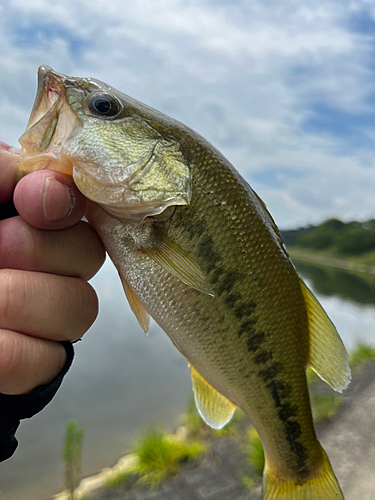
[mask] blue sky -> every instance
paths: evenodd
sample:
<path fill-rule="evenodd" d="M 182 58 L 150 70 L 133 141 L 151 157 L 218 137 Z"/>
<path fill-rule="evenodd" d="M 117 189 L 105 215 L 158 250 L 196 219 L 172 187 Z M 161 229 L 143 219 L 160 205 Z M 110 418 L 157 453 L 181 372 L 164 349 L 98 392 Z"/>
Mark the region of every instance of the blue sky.
<path fill-rule="evenodd" d="M 95 77 L 189 125 L 221 150 L 265 201 L 279 226 L 288 228 L 315 222 L 334 216 L 347 220 L 375 218 L 375 2 L 371 0 L 314 0 L 285 0 L 278 2 L 267 0 L 140 0 L 135 1 L 73 0 L 52 3 L 45 0 L 3 0 L 0 4 L 0 102 L 1 109 L 0 139 L 15 145 L 25 127 L 35 94 L 37 66 L 45 63 L 64 74 Z"/>

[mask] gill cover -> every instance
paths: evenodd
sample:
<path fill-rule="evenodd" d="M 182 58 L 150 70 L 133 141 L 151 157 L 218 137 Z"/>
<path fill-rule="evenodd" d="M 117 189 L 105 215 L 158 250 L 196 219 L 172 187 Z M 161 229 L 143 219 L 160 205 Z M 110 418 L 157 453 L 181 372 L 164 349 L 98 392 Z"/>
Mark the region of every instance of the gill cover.
<path fill-rule="evenodd" d="M 77 186 L 86 197 L 99 204 L 110 214 L 124 221 L 139 224 L 147 216 L 160 214 L 171 205 L 184 205 L 190 202 L 190 170 L 177 142 L 172 138 L 163 138 L 141 118 L 133 116 L 115 120 L 85 119 L 83 128 L 67 147 L 66 152 L 73 160 L 73 177 Z"/>

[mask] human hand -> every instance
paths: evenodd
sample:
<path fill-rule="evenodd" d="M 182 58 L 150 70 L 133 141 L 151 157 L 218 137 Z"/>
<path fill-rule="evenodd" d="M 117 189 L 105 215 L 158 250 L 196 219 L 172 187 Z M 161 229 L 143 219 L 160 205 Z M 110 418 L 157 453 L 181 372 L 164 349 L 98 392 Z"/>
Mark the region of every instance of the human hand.
<path fill-rule="evenodd" d="M 85 211 L 85 199 L 75 186 L 71 178 L 60 173 L 46 170 L 35 172 L 26 176 L 15 186 L 15 177 L 18 161 L 18 150 L 0 142 L 0 203 L 6 202 L 14 194 L 14 203 L 20 216 L 0 221 L 0 394 L 26 394 L 36 387 L 50 382 L 61 372 L 66 360 L 66 352 L 60 341 L 74 341 L 81 337 L 95 320 L 98 310 L 98 302 L 94 290 L 87 282 L 101 267 L 105 258 L 104 248 L 95 231 L 81 219 Z"/>

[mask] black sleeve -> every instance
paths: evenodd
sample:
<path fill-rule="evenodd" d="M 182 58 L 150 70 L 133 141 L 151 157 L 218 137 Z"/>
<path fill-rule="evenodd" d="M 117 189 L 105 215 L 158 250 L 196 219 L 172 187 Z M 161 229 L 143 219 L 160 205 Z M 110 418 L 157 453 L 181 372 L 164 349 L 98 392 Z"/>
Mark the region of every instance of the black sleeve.
<path fill-rule="evenodd" d="M 13 201 L 13 199 L 10 199 L 9 201 L 5 203 L 0 206 L 0 220 L 1 220 L 16 216 L 18 215 L 18 213 L 15 208 Z"/>
<path fill-rule="evenodd" d="M 37 387 L 32 393 L 23 395 L 5 395 L 0 393 L 0 462 L 5 460 L 12 456 L 18 444 L 15 434 L 21 419 L 30 418 L 43 409 L 52 399 L 60 386 L 65 375 L 71 366 L 74 355 L 74 350 L 71 342 L 61 342 L 67 353 L 67 357 L 65 365 L 60 373 L 50 384 Z"/>

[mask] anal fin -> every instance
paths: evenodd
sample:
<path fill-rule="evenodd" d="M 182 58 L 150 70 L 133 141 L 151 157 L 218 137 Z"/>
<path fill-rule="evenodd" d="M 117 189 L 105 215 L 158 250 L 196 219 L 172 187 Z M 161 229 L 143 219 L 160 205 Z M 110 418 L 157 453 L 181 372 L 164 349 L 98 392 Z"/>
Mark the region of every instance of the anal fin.
<path fill-rule="evenodd" d="M 236 406 L 212 387 L 189 362 L 195 402 L 199 413 L 207 425 L 215 429 L 220 429 L 226 425 L 231 419 L 236 408 Z"/>
<path fill-rule="evenodd" d="M 341 392 L 346 388 L 351 379 L 351 374 L 347 352 L 341 339 L 335 327 L 318 301 L 304 283 L 300 280 L 301 289 L 304 297 L 308 319 L 309 333 L 310 340 L 309 349 L 309 357 L 307 365 L 311 368 L 325 381 L 335 390 Z"/>
<path fill-rule="evenodd" d="M 150 316 L 146 309 L 141 303 L 120 273 L 119 274 L 123 287 L 124 291 L 130 306 L 144 332 L 147 334 L 149 330 L 150 320 Z"/>

